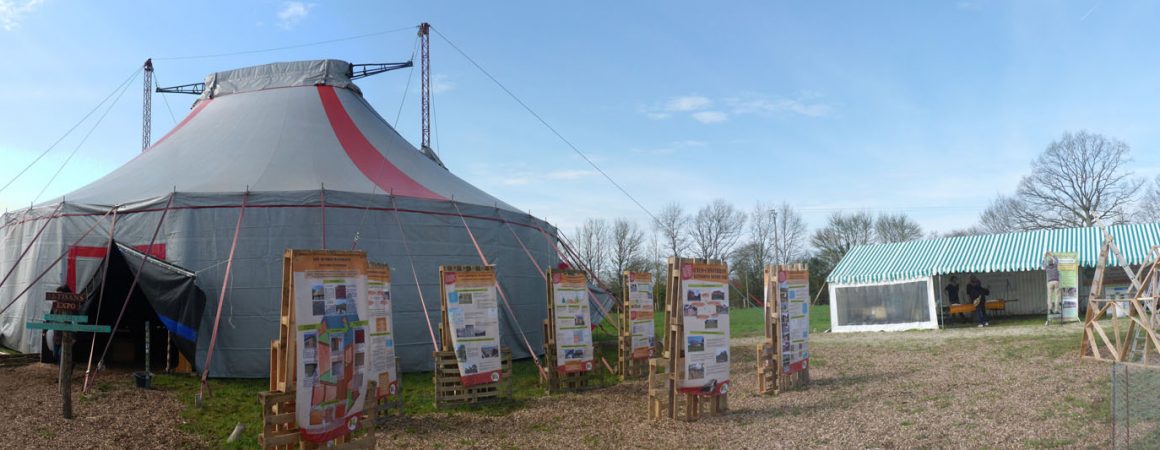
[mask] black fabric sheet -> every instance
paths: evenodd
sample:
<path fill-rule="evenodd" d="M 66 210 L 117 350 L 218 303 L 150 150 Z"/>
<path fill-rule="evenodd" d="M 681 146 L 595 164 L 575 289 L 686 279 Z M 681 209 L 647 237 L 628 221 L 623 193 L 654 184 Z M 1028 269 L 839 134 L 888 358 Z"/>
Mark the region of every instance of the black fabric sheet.
<path fill-rule="evenodd" d="M 117 243 L 111 250 L 82 292 L 87 296 L 81 312 L 91 317 L 89 322 L 113 326 L 127 299 L 129 303 L 121 320 L 120 330 L 128 330 L 136 339 L 144 336 L 144 321 L 163 324 L 172 334 L 174 343 L 179 352 L 191 362 L 195 361 L 199 328 L 206 301 L 204 292 L 195 285 L 196 276 L 191 272 L 152 257 L 143 265 L 144 254 L 126 246 Z M 107 335 L 97 335 L 97 355 L 100 355 L 108 339 Z M 131 295 L 127 295 L 140 268 L 140 275 Z M 153 348 L 162 348 L 166 343 L 154 341 Z M 80 346 L 85 350 L 86 355 L 88 346 Z M 108 271 L 102 279 L 106 266 Z M 103 300 L 101 292 L 104 283 Z"/>

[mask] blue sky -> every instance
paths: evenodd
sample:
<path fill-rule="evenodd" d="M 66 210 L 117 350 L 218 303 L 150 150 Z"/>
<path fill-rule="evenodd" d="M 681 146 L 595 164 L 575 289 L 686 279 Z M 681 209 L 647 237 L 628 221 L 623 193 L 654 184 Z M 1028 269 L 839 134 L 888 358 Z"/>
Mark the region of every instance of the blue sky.
<path fill-rule="evenodd" d="M 5 183 L 108 95 L 150 56 L 161 85 L 193 84 L 214 71 L 284 60 L 338 58 L 358 63 L 408 60 L 416 39 L 412 30 L 285 50 L 216 57 L 177 58 L 292 46 L 408 27 L 427 20 L 507 86 L 651 210 L 676 200 L 691 210 L 720 197 L 748 210 L 756 202 L 791 202 L 814 229 L 833 211 L 906 212 L 928 230 L 947 231 L 968 226 L 996 194 L 1012 192 L 1034 157 L 1065 131 L 1085 129 L 1123 140 L 1133 148 L 1135 174 L 1151 178 L 1159 173 L 1160 59 L 1160 4 L 1149 2 L 1054 1 L 836 2 L 280 2 L 100 2 L 0 0 L 0 54 L 6 66 L 0 78 L 0 183 Z M 630 217 L 646 225 L 646 215 L 439 37 L 432 38 L 437 150 L 452 171 L 494 195 L 569 230 L 586 217 Z M 102 112 L 98 112 L 0 195 L 0 208 L 13 209 L 69 192 L 130 160 L 140 149 L 141 85 L 137 78 L 52 184 L 44 187 Z M 390 121 L 403 104 L 398 129 L 415 143 L 419 134 L 417 75 L 404 104 L 405 69 L 359 81 L 369 101 Z M 192 96 L 156 96 L 153 102 L 153 137 L 159 138 L 188 112 Z"/>

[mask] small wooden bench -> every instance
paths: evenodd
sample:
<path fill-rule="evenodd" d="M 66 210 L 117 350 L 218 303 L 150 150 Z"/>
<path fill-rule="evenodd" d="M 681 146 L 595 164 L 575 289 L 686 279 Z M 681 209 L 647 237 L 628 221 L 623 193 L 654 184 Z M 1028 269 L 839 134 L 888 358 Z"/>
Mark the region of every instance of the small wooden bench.
<path fill-rule="evenodd" d="M 970 314 L 976 312 L 976 306 L 971 303 L 966 303 L 962 304 L 953 304 L 949 305 L 947 313 L 952 315 L 955 314 Z M 1000 299 L 986 300 L 986 311 L 997 311 L 1001 312 L 1005 311 L 1007 300 Z"/>

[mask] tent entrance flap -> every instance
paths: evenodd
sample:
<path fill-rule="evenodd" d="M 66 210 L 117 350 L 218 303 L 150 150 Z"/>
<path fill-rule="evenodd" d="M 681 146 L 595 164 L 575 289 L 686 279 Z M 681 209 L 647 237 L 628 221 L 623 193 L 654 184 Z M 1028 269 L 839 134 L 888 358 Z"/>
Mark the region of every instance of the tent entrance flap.
<path fill-rule="evenodd" d="M 839 327 L 850 326 L 868 326 L 931 322 L 934 318 L 930 305 L 930 280 L 923 280 L 900 283 L 836 287 L 835 315 L 837 320 L 835 326 Z"/>
<path fill-rule="evenodd" d="M 195 285 L 196 274 L 182 268 L 154 258 L 144 261 L 145 254 L 118 243 L 100 263 L 108 266 L 107 274 L 103 280 L 99 269 L 82 291 L 87 298 L 81 312 L 90 316 L 90 323 L 114 326 L 123 308 L 124 314 L 111 334 L 94 336 L 82 333 L 78 338 L 78 349 L 89 349 L 89 339 L 96 339 L 96 356 L 100 357 L 106 347 L 105 364 L 138 366 L 144 363 L 144 348 L 145 336 L 148 332 L 152 345 L 151 367 L 165 367 L 166 359 L 179 353 L 190 361 L 195 361 L 198 332 L 205 303 L 205 293 Z M 98 315 L 97 299 L 104 283 L 104 303 Z M 166 344 L 172 342 L 172 354 L 166 355 Z M 133 286 L 135 277 L 138 283 Z"/>

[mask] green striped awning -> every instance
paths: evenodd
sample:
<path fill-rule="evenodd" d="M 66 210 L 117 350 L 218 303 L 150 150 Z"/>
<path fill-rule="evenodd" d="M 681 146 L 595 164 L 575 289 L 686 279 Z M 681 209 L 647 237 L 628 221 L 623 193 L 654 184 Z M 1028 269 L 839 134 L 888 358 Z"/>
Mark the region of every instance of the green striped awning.
<path fill-rule="evenodd" d="M 942 274 L 957 273 L 1013 272 L 1039 270 L 1045 252 L 1076 252 L 1081 266 L 1090 268 L 1096 266 L 1103 235 L 1098 227 L 1087 227 L 986 235 L 965 236 L 898 243 L 864 245 L 852 249 L 839 263 L 826 279 L 829 283 L 844 284 L 869 283 L 910 279 Z M 1114 225 L 1107 228 L 1129 264 L 1136 265 L 1148 262 L 1152 246 L 1160 245 L 1160 223 Z M 1114 254 L 1109 254 L 1108 266 L 1118 265 Z"/>

